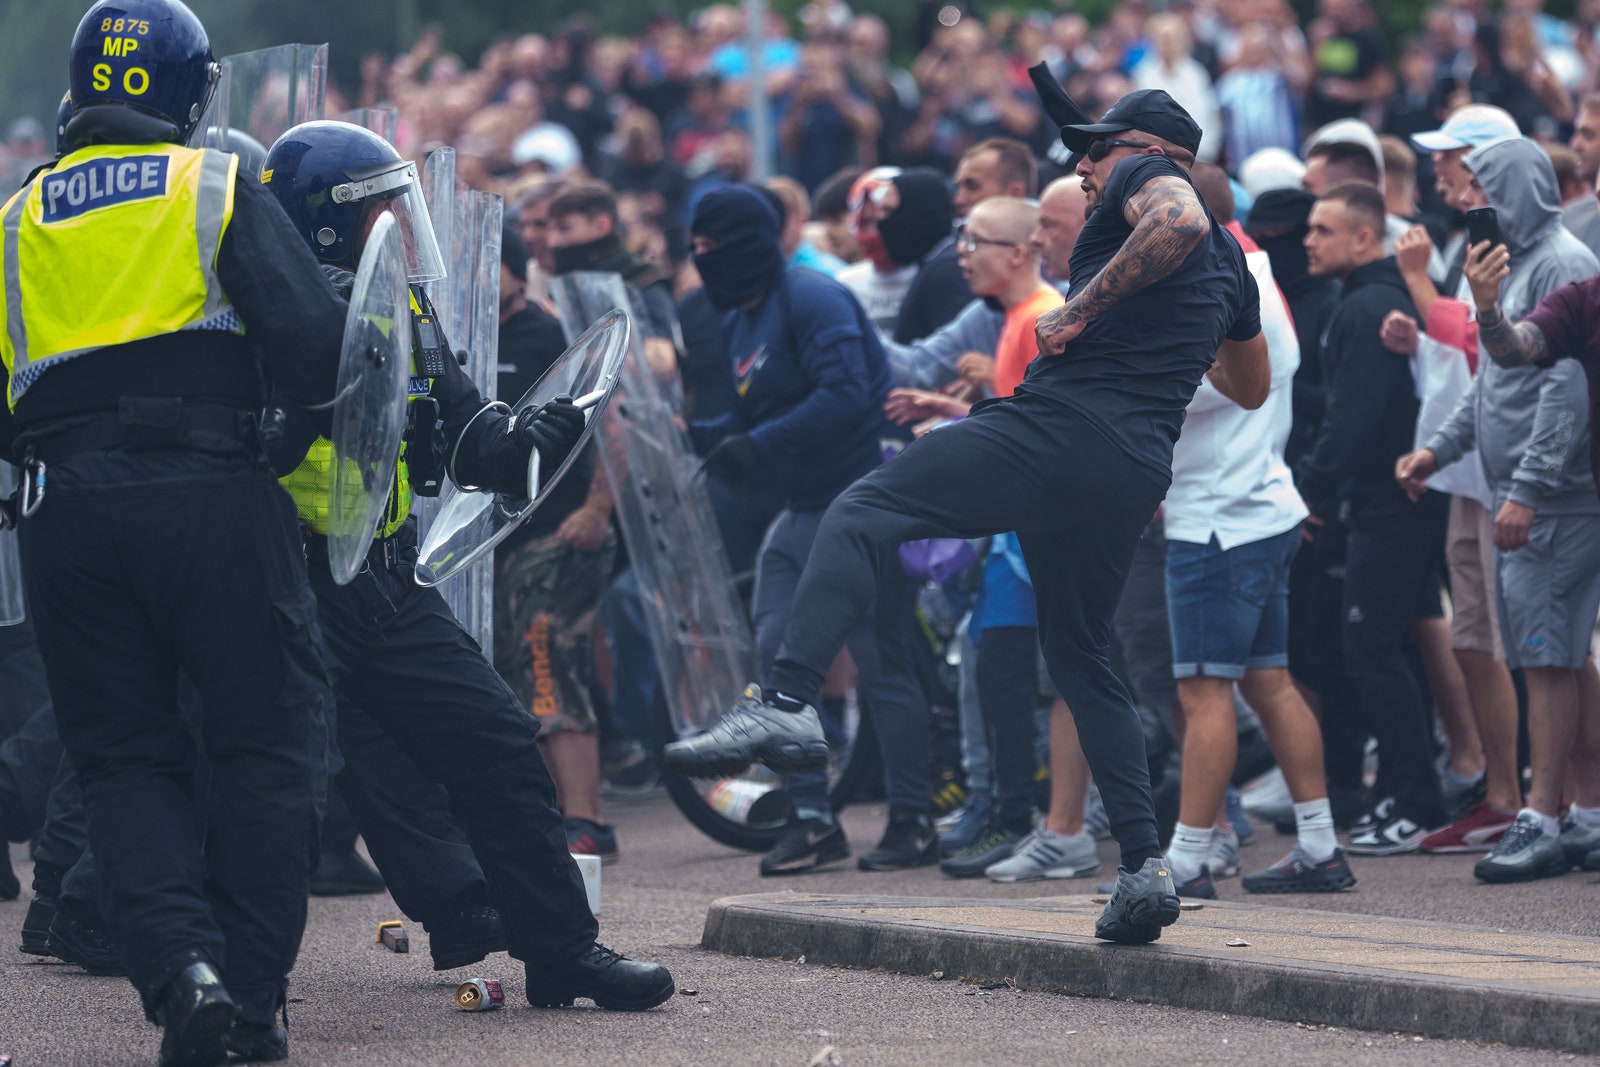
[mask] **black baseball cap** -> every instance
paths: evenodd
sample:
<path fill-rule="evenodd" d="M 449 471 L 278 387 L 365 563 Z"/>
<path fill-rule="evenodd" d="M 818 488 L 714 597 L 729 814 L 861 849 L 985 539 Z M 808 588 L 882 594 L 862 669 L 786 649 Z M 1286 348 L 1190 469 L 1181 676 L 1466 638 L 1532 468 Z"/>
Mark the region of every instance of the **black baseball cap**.
<path fill-rule="evenodd" d="M 1155 136 L 1193 153 L 1197 151 L 1201 141 L 1202 132 L 1190 114 L 1166 92 L 1159 89 L 1144 89 L 1129 93 L 1118 100 L 1097 123 L 1060 126 L 1060 136 L 1063 144 L 1074 153 L 1084 153 L 1092 141 L 1106 135 L 1135 130 Z"/>

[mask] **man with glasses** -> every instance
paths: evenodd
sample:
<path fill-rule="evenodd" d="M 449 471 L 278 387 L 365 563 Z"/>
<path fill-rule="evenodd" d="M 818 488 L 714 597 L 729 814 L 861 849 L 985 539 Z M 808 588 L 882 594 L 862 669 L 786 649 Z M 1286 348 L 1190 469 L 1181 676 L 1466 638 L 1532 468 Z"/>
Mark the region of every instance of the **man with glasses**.
<path fill-rule="evenodd" d="M 1122 871 L 1095 933 L 1106 940 L 1151 942 L 1179 916 L 1179 901 L 1160 855 L 1139 718 L 1107 659 L 1113 613 L 1138 539 L 1170 484 L 1172 452 L 1186 406 L 1204 376 L 1243 407 L 1260 407 L 1270 386 L 1270 364 L 1259 323 L 1259 293 L 1238 245 L 1214 223 L 1186 173 L 1201 140 L 1198 125 L 1169 95 L 1156 89 L 1127 94 L 1098 123 L 1062 126 L 1062 143 L 1084 157 L 1077 166 L 1089 208 L 1071 263 L 1072 285 L 1065 305 L 1040 316 L 1036 332 L 1041 353 L 1012 397 L 978 405 L 965 420 L 915 441 L 900 456 L 855 483 L 833 503 L 820 525 L 766 689 L 754 686 L 706 735 L 666 747 L 668 765 L 690 774 L 728 773 L 728 767 L 759 758 L 781 769 L 812 766 L 828 752 L 814 705 L 825 673 L 845 634 L 868 614 L 880 578 L 892 572 L 901 541 L 934 536 L 981 536 L 1016 530 L 1038 601 L 1040 639 L 1054 684 L 1071 707 L 1122 852 Z"/>

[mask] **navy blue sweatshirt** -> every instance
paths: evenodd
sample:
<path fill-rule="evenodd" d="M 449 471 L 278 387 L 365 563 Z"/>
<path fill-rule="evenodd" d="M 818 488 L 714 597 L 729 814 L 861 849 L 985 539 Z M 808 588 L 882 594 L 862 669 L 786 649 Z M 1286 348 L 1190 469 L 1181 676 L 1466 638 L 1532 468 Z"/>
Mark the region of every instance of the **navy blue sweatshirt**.
<path fill-rule="evenodd" d="M 777 286 L 752 309 L 736 309 L 724 315 L 721 334 L 724 357 L 731 363 L 732 408 L 720 417 L 690 425 L 695 447 L 703 455 L 729 434 L 747 433 L 761 460 L 761 469 L 779 481 L 791 510 L 822 510 L 854 480 L 881 463 L 881 440 L 894 434 L 881 409 L 894 380 L 876 333 L 858 301 L 841 283 L 807 268 L 787 268 Z"/>

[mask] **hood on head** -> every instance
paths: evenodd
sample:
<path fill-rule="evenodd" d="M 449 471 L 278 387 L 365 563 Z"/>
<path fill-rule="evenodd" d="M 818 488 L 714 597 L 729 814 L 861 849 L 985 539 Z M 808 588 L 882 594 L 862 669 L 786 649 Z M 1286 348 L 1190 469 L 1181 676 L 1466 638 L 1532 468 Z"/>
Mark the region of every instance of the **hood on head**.
<path fill-rule="evenodd" d="M 1473 150 L 1464 159 L 1465 166 L 1476 176 L 1496 214 L 1502 236 L 1513 253 L 1524 251 L 1542 240 L 1561 220 L 1559 191 L 1553 167 L 1546 153 L 1533 140 L 1517 137 L 1494 142 Z"/>

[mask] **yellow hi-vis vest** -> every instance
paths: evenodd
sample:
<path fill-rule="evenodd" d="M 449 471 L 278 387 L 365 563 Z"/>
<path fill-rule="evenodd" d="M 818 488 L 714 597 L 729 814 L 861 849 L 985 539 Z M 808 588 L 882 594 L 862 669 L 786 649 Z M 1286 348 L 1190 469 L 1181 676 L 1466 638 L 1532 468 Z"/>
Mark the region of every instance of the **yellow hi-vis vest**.
<path fill-rule="evenodd" d="M 289 493 L 295 503 L 300 520 L 315 533 L 326 535 L 330 527 L 329 517 L 332 501 L 334 477 L 334 454 L 332 441 L 319 436 L 311 446 L 306 457 L 294 471 L 280 479 L 280 483 Z M 409 516 L 414 501 L 406 456 L 406 444 L 403 439 L 394 482 L 390 487 L 388 504 L 376 532 L 376 539 L 389 538 L 398 531 Z M 433 380 L 413 375 L 410 380 L 407 403 L 430 393 Z M 410 298 L 412 315 L 423 314 L 413 285 Z"/>
<path fill-rule="evenodd" d="M 0 355 L 10 376 L 8 401 L 13 410 L 25 391 L 51 366 L 91 351 L 185 330 L 208 329 L 243 332 L 216 274 L 217 253 L 233 212 L 238 158 L 230 153 L 165 145 L 92 146 L 67 155 L 12 197 L 3 210 L 3 269 L 5 297 L 0 313 Z"/>

